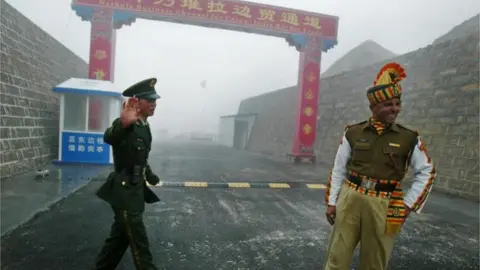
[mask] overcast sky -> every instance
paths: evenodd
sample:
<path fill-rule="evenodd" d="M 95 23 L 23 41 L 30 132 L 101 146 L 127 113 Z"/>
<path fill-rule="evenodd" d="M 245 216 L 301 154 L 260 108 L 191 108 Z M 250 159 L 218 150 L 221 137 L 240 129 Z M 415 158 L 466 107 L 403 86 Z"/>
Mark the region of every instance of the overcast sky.
<path fill-rule="evenodd" d="M 218 118 L 222 115 L 235 114 L 241 99 L 297 84 L 298 52 L 283 39 L 252 34 L 155 21 L 138 20 L 130 26 L 125 26 L 117 32 L 115 83 L 124 88 L 140 80 L 153 76 L 158 78 L 157 90 L 163 98 L 158 103 L 156 115 L 150 120 L 155 127 L 167 128 L 173 133 L 188 131 L 217 131 Z M 455 26 L 480 12 L 480 0 L 400 0 L 396 1 L 372 0 L 250 0 L 252 1 L 339 16 L 338 45 L 322 56 L 322 71 L 330 66 L 334 61 L 365 40 L 371 39 L 394 53 L 401 54 L 426 46 Z M 71 9 L 69 0 L 6 0 L 10 4 L 75 53 L 87 61 L 89 52 L 90 23 L 82 21 Z M 201 80 L 207 80 L 207 89 L 202 89 L 200 85 Z"/>

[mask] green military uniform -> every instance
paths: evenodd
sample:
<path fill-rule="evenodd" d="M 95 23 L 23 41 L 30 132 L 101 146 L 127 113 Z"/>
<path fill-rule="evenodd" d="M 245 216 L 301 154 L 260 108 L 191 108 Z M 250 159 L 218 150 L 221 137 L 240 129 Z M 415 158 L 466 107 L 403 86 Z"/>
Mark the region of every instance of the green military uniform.
<path fill-rule="evenodd" d="M 346 128 L 336 155 L 334 167 L 330 176 L 326 191 L 326 205 L 336 206 L 336 216 L 325 262 L 325 270 L 349 270 L 355 247 L 360 243 L 360 270 L 386 270 L 389 262 L 395 239 L 404 223 L 408 211 L 405 206 L 414 212 L 420 213 L 431 190 L 435 177 L 435 169 L 417 132 L 396 123 L 384 124 L 372 117 L 368 120 Z M 401 90 L 397 79 L 403 70 L 397 63 L 385 64 L 378 75 L 376 84 L 368 90 L 367 96 L 371 104 L 401 97 Z M 401 182 L 405 176 L 409 165 L 413 170 L 413 183 L 407 194 L 403 192 Z"/>
<path fill-rule="evenodd" d="M 157 269 L 153 263 L 143 218 L 145 203 L 159 202 L 159 198 L 155 194 L 147 185 L 146 181 L 155 186 L 159 182 L 159 178 L 152 171 L 148 163 L 148 157 L 152 142 L 152 137 L 148 123 L 140 120 L 126 128 L 121 127 L 120 118 L 116 118 L 105 132 L 104 141 L 112 146 L 114 162 L 114 172 L 110 173 L 106 181 L 97 192 L 97 196 L 110 204 L 114 213 L 114 221 L 111 227 L 110 234 L 97 258 L 95 269 L 115 269 L 129 245 L 131 250 L 136 269 L 148 270 Z M 123 92 L 123 96 L 130 97 L 134 96 L 151 100 L 159 98 L 154 88 L 156 79 L 152 78 L 135 84 Z"/>

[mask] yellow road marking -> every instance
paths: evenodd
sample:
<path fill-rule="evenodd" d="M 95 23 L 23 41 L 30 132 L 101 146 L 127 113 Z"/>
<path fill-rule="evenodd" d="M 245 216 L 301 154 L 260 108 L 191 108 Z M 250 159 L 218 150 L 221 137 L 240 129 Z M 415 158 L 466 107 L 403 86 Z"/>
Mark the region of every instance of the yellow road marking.
<path fill-rule="evenodd" d="M 311 189 L 326 189 L 326 185 L 322 184 L 307 184 L 307 187 Z"/>
<path fill-rule="evenodd" d="M 162 187 L 163 185 L 163 181 L 160 181 L 158 184 L 154 185 L 153 185 L 148 182 L 146 182 L 147 186 L 158 187 Z"/>
<path fill-rule="evenodd" d="M 184 185 L 186 187 L 208 187 L 208 183 L 206 182 L 185 182 Z"/>
<path fill-rule="evenodd" d="M 269 183 L 269 187 L 272 188 L 290 188 L 290 185 L 289 185 L 285 183 Z"/>
<path fill-rule="evenodd" d="M 252 186 L 248 183 L 228 183 L 229 188 L 249 188 Z"/>
<path fill-rule="evenodd" d="M 245 182 L 231 182 L 233 183 L 228 183 L 228 187 L 231 188 L 251 188 L 251 183 Z M 191 181 L 189 182 L 184 182 L 183 185 L 185 187 L 202 187 L 204 188 L 208 187 L 208 182 L 197 182 Z M 268 183 L 269 188 L 291 188 L 290 184 L 284 183 Z M 326 185 L 322 184 L 306 184 L 306 186 L 310 189 L 326 189 L 327 187 Z M 156 185 L 151 185 L 151 184 L 147 182 L 147 186 L 152 187 L 163 187 L 165 182 L 161 181 Z"/>

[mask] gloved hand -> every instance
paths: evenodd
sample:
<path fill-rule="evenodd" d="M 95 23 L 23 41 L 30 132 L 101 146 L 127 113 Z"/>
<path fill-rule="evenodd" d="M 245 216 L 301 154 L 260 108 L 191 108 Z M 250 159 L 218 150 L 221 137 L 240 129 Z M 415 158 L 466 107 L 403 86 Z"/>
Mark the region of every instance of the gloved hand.
<path fill-rule="evenodd" d="M 154 185 L 158 184 L 160 182 L 160 178 L 155 174 L 153 172 L 150 167 L 151 166 L 147 166 L 146 173 L 146 179 L 149 184 Z"/>

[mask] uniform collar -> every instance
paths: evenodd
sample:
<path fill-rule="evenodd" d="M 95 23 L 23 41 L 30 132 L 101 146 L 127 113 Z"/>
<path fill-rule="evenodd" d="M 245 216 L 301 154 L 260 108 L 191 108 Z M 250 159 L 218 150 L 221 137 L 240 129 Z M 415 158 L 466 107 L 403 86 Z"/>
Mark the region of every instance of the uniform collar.
<path fill-rule="evenodd" d="M 137 125 L 142 126 L 149 126 L 149 124 L 147 120 L 143 121 L 144 120 L 140 119 L 136 122 Z"/>
<path fill-rule="evenodd" d="M 395 123 L 393 123 L 388 129 L 393 131 L 396 132 L 400 132 L 400 130 L 397 124 Z M 362 128 L 364 129 L 371 128 L 369 129 L 374 129 L 370 124 L 368 120 L 364 123 L 363 122 Z"/>
<path fill-rule="evenodd" d="M 390 127 L 391 130 L 396 132 L 400 132 L 400 130 L 397 124 L 395 123 L 393 123 Z"/>

